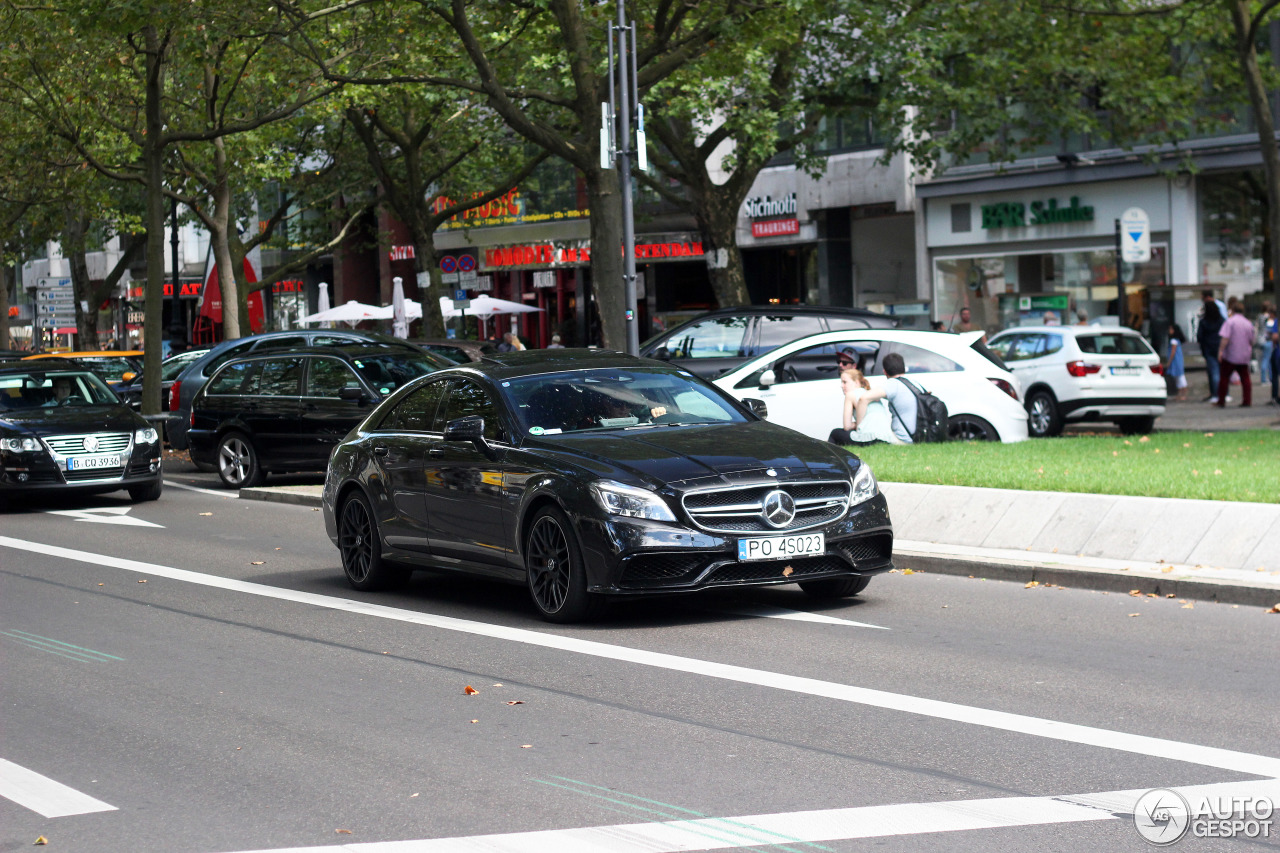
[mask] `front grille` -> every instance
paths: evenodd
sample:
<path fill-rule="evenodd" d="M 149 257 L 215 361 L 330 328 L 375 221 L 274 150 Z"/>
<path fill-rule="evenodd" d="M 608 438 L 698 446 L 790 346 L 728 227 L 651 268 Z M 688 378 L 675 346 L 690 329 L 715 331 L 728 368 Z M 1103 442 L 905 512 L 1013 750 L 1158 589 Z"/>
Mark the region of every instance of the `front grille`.
<path fill-rule="evenodd" d="M 708 562 L 709 556 L 705 554 L 656 553 L 658 554 L 641 554 L 629 559 L 623 570 L 620 583 L 624 586 L 648 585 L 658 583 L 681 580 L 691 580 Z"/>
<path fill-rule="evenodd" d="M 849 565 L 838 557 L 829 555 L 818 557 L 799 558 L 792 560 L 784 560 L 729 563 L 718 568 L 711 573 L 706 580 L 708 584 L 752 581 L 777 580 L 796 581 L 809 576 L 851 571 Z"/>
<path fill-rule="evenodd" d="M 876 565 L 888 562 L 892 556 L 892 537 L 887 534 L 881 534 L 839 543 L 837 547 L 854 566 L 859 567 Z"/>
<path fill-rule="evenodd" d="M 790 483 L 766 483 L 749 486 L 692 491 L 683 496 L 684 509 L 696 525 L 708 531 L 727 532 L 793 531 L 827 523 L 843 516 L 847 509 L 850 487 L 849 481 L 829 481 Z M 763 514 L 764 498 L 771 492 L 778 489 L 787 492 L 795 502 L 795 516 L 789 524 L 778 528 L 768 524 Z"/>
<path fill-rule="evenodd" d="M 55 453 L 64 458 L 115 453 L 121 453 L 130 447 L 131 436 L 129 433 L 89 433 L 52 436 L 45 437 L 44 442 Z M 94 450 L 86 450 L 85 445 L 86 438 L 90 438 L 98 444 Z"/>

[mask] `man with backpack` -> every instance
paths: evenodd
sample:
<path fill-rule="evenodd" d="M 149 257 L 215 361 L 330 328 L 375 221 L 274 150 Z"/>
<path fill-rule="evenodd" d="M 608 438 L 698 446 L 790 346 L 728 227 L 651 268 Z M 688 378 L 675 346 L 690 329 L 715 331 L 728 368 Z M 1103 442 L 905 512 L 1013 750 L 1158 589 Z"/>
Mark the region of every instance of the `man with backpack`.
<path fill-rule="evenodd" d="M 881 388 L 872 389 L 863 396 L 868 401 L 883 398 L 887 399 L 891 413 L 891 425 L 895 437 L 907 444 L 944 441 L 948 438 L 948 417 L 945 404 L 935 396 L 917 386 L 907 379 L 904 358 L 898 353 L 889 353 L 884 358 L 882 364 L 887 380 Z"/>

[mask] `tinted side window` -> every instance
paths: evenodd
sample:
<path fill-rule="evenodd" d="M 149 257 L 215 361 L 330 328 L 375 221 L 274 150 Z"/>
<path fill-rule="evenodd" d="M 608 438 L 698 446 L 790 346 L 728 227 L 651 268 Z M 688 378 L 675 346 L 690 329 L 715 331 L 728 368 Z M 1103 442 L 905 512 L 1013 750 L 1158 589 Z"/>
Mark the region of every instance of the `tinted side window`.
<path fill-rule="evenodd" d="M 804 382 L 838 378 L 837 344 L 827 344 L 802 349 L 774 363 L 776 382 Z"/>
<path fill-rule="evenodd" d="M 1006 359 L 1010 361 L 1016 361 L 1036 358 L 1044 354 L 1044 348 L 1047 336 L 1039 334 L 1027 334 L 1021 336 L 1009 349 Z"/>
<path fill-rule="evenodd" d="M 308 345 L 307 339 L 302 336 L 287 336 L 257 341 L 254 349 L 288 349 L 304 347 Z"/>
<path fill-rule="evenodd" d="M 1040 354 L 1045 355 L 1051 354 L 1061 351 L 1064 345 L 1063 336 L 1059 334 L 1050 334 L 1046 336 L 1047 342 L 1044 351 Z"/>
<path fill-rule="evenodd" d="M 467 356 L 460 348 L 443 345 L 431 345 L 426 348 L 432 352 L 450 359 L 460 364 L 469 361 Z"/>
<path fill-rule="evenodd" d="M 952 360 L 937 353 L 912 345 L 894 342 L 885 342 L 881 348 L 878 362 L 882 365 L 886 355 L 891 352 L 896 352 L 902 356 L 908 374 L 923 373 L 961 371 L 963 367 Z"/>
<path fill-rule="evenodd" d="M 443 432 L 444 426 L 447 422 L 458 418 L 475 415 L 484 418 L 485 426 L 484 432 L 485 438 L 497 440 L 502 437 L 497 407 L 487 392 L 475 383 L 463 380 L 453 382 L 446 402 L 437 418 L 435 431 Z"/>
<path fill-rule="evenodd" d="M 247 354 L 256 344 L 256 340 L 250 339 L 229 348 L 212 359 L 203 369 L 206 376 L 210 375 L 220 366 L 230 360 Z"/>
<path fill-rule="evenodd" d="M 827 317 L 826 321 L 829 329 L 834 331 L 839 330 L 862 329 L 870 328 L 870 324 L 865 319 L 853 317 Z"/>
<path fill-rule="evenodd" d="M 1137 355 L 1149 355 L 1154 353 L 1146 341 L 1135 335 L 1119 333 L 1084 335 L 1077 337 L 1077 341 L 1082 352 L 1096 354 Z"/>
<path fill-rule="evenodd" d="M 987 344 L 987 347 L 994 353 L 1004 360 L 1011 360 L 1010 353 L 1015 343 L 1021 336 L 1012 334 L 998 337 Z"/>
<path fill-rule="evenodd" d="M 333 334 L 318 334 L 311 337 L 310 346 L 334 346 L 360 342 L 364 342 L 360 339 L 348 336 Z"/>
<path fill-rule="evenodd" d="M 262 361 L 260 371 L 251 381 L 245 393 L 263 396 L 300 396 L 303 358 L 282 358 Z"/>
<path fill-rule="evenodd" d="M 237 363 L 228 365 L 217 374 L 209 383 L 206 395 L 237 395 L 246 392 L 243 390 L 251 384 L 251 380 L 257 373 L 260 363 L 251 361 Z"/>
<path fill-rule="evenodd" d="M 308 372 L 306 396 L 317 397 L 337 398 L 343 388 L 348 386 L 363 387 L 355 375 L 345 363 L 335 358 L 311 358 Z"/>
<path fill-rule="evenodd" d="M 665 344 L 674 358 L 701 358 L 742 356 L 745 336 L 749 320 L 744 317 L 725 317 L 705 320 L 687 328 L 672 336 Z"/>
<path fill-rule="evenodd" d="M 803 337 L 823 331 L 821 318 L 814 316 L 765 316 L 759 318 L 757 325 L 756 342 L 749 355 L 754 356 L 767 352 L 777 347 Z"/>
<path fill-rule="evenodd" d="M 436 412 L 447 386 L 447 382 L 438 381 L 427 384 L 409 394 L 395 406 L 382 422 L 378 428 L 388 430 L 423 432 L 440 431 L 433 428 Z"/>

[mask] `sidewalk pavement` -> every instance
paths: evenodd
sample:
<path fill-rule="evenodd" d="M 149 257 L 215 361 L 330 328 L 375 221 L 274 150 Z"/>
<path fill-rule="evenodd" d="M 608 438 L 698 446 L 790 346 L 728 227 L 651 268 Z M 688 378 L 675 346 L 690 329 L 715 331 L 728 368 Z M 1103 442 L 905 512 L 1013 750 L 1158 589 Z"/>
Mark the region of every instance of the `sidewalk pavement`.
<path fill-rule="evenodd" d="M 1232 400 L 1223 408 L 1218 408 L 1207 401 L 1208 389 L 1207 380 L 1202 372 L 1189 374 L 1188 400 L 1181 403 L 1170 397 L 1164 413 L 1156 420 L 1156 429 L 1160 431 L 1188 430 L 1207 431 L 1221 431 L 1255 429 L 1280 429 L 1280 407 L 1268 404 L 1270 397 L 1270 384 L 1265 385 L 1255 382 L 1252 389 L 1252 405 L 1248 408 L 1241 407 L 1242 397 L 1240 386 L 1233 386 L 1229 395 Z M 1079 424 L 1075 429 L 1090 428 L 1090 424 Z"/>
<path fill-rule="evenodd" d="M 1272 607 L 1280 602 L 1280 504 L 1267 504 L 1009 490 L 896 483 L 880 483 L 889 503 L 895 531 L 895 564 L 901 569 L 1024 582 Z M 286 485 L 241 489 L 240 498 L 320 507 L 321 485 Z"/>

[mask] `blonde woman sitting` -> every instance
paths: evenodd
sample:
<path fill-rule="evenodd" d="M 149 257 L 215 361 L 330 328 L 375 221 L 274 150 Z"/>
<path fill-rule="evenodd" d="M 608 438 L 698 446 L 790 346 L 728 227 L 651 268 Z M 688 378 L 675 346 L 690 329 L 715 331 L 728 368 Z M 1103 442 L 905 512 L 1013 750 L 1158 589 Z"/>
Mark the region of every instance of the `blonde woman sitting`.
<path fill-rule="evenodd" d="M 843 414 L 843 427 L 831 431 L 828 441 L 842 445 L 866 445 L 878 442 L 901 443 L 893 434 L 891 426 L 891 417 L 886 400 L 872 397 L 870 383 L 857 368 L 850 367 L 840 370 L 840 384 L 844 398 L 842 410 Z"/>

